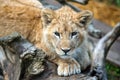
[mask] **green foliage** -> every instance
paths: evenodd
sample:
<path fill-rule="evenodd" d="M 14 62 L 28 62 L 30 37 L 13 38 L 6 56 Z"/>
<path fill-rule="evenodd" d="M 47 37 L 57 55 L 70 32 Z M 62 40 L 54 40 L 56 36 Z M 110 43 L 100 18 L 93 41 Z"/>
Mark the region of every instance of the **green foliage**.
<path fill-rule="evenodd" d="M 120 7 L 120 0 L 108 0 L 109 5 L 110 4 L 113 4 L 119 7 Z"/>
<path fill-rule="evenodd" d="M 116 1 L 116 5 L 120 7 L 120 0 L 114 0 Z"/>
<path fill-rule="evenodd" d="M 106 63 L 106 67 L 108 75 L 108 80 L 120 80 L 120 67 L 114 65 L 108 62 Z"/>

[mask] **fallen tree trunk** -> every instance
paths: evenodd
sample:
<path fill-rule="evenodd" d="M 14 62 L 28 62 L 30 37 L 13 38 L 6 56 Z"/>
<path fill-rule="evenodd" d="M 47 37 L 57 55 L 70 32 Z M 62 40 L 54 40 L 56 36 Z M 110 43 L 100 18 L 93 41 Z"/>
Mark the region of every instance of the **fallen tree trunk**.
<path fill-rule="evenodd" d="M 119 23 L 114 27 L 116 28 L 114 28 L 109 32 L 102 38 L 100 39 L 95 48 L 93 52 L 93 57 L 92 61 L 91 70 L 90 74 L 93 75 L 99 76 L 97 77 L 101 80 L 107 80 L 106 77 L 105 62 L 106 57 L 110 49 L 110 48 L 115 41 L 119 38 L 120 34 L 120 23 Z M 103 76 L 105 77 L 100 77 Z"/>
<path fill-rule="evenodd" d="M 15 33 L 8 36 L 0 38 L 0 58 L 1 56 L 0 63 L 0 68 L 2 69 L 2 73 L 4 77 L 4 80 L 97 80 L 97 76 L 99 78 L 96 74 L 100 73 L 102 70 L 101 70 L 100 66 L 103 67 L 102 65 L 98 66 L 96 60 L 97 59 L 99 58 L 101 61 L 102 62 L 101 64 L 104 62 L 105 56 L 104 59 L 100 59 L 96 54 L 97 57 L 94 58 L 95 60 L 93 64 L 91 65 L 96 67 L 91 69 L 92 72 L 90 73 L 94 74 L 93 77 L 89 76 L 88 76 L 86 72 L 84 72 L 81 74 L 78 74 L 67 77 L 62 77 L 58 76 L 56 71 L 57 65 L 45 59 L 45 55 L 43 51 L 41 50 L 39 50 L 33 45 L 23 38 L 23 37 L 16 33 Z M 96 51 L 98 55 L 102 53 L 99 53 L 99 50 L 96 49 L 100 48 L 103 52 L 106 52 L 102 54 L 104 55 L 104 54 L 106 55 L 109 49 L 112 44 L 120 35 L 120 25 L 118 24 L 117 26 L 104 37 L 101 39 L 96 47 L 95 50 Z M 98 47 L 101 45 L 106 45 L 104 44 L 106 43 L 107 46 L 103 47 Z M 100 43 L 100 42 L 104 40 L 105 42 L 105 43 Z M 101 74 L 105 74 L 103 73 L 101 73 Z M 86 74 L 82 74 L 84 73 Z"/>
<path fill-rule="evenodd" d="M 18 80 L 20 79 L 20 75 L 24 77 L 25 76 L 27 77 L 32 74 L 37 74 L 43 71 L 44 69 L 43 65 L 44 53 L 36 48 L 36 47 L 25 39 L 19 34 L 15 32 L 15 33 L 9 35 L 4 37 L 0 38 L 0 58 L 1 56 L 0 63 L 0 68 L 2 69 L 1 73 L 2 72 L 4 78 L 2 79 L 7 80 Z M 37 63 L 37 67 L 36 65 Z"/>
<path fill-rule="evenodd" d="M 1 56 L 0 64 L 0 68 L 1 68 L 3 73 L 2 73 L 4 78 L 2 79 L 5 80 L 75 80 L 79 79 L 86 80 L 97 80 L 96 77 L 91 77 L 84 74 L 80 74 L 74 75 L 67 77 L 62 77 L 58 76 L 56 71 L 57 66 L 53 63 L 45 59 L 45 53 L 40 50 L 39 50 L 34 46 L 26 40 L 23 38 L 17 33 L 16 33 L 11 34 L 11 35 L 0 38 L 0 46 L 1 44 L 0 51 L 0 58 Z M 6 51 L 7 49 L 7 53 Z M 38 76 L 35 76 L 36 75 Z"/>

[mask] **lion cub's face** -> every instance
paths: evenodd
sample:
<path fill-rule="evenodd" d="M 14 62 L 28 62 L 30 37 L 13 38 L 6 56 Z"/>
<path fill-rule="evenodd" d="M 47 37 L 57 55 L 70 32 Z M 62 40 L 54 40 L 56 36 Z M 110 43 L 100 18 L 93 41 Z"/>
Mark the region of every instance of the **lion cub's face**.
<path fill-rule="evenodd" d="M 43 10 L 42 14 L 43 28 L 44 28 L 43 31 L 43 35 L 47 45 L 49 45 L 49 48 L 56 52 L 58 55 L 63 56 L 68 56 L 72 55 L 77 48 L 80 47 L 80 46 L 85 39 L 86 31 L 87 26 L 90 21 L 91 21 L 92 17 L 92 13 L 89 11 L 83 11 L 79 13 L 74 12 L 73 10 L 67 7 L 64 7 L 59 10 L 55 11 L 50 10 L 46 9 L 48 10 Z"/>

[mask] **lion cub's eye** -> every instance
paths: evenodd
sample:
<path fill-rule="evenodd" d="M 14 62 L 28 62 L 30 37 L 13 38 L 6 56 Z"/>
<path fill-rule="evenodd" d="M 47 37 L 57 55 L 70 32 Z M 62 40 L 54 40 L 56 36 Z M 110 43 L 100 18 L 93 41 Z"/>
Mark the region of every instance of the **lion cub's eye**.
<path fill-rule="evenodd" d="M 60 37 L 60 33 L 56 31 L 57 32 L 54 32 L 55 35 L 59 37 Z"/>
<path fill-rule="evenodd" d="M 74 36 L 77 35 L 78 32 L 72 32 L 71 35 L 72 38 Z"/>

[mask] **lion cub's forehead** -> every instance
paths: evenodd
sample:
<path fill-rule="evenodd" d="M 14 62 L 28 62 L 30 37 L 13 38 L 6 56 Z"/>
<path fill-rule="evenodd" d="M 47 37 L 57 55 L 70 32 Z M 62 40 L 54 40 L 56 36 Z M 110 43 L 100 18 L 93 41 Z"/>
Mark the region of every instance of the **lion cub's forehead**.
<path fill-rule="evenodd" d="M 70 8 L 66 6 L 63 7 L 55 11 L 57 15 L 56 16 L 56 17 L 58 20 L 63 22 L 64 20 L 65 22 L 76 19 L 76 17 L 78 13 L 73 10 Z"/>
<path fill-rule="evenodd" d="M 59 31 L 60 33 L 67 32 L 72 32 L 76 30 L 78 30 L 78 28 L 76 24 L 75 25 L 76 22 L 78 13 L 73 10 L 70 8 L 66 6 L 61 8 L 60 9 L 55 11 L 56 15 L 57 16 L 55 16 L 57 20 L 55 20 L 55 27 L 54 25 L 55 30 Z"/>
<path fill-rule="evenodd" d="M 70 33 L 74 31 L 78 31 L 79 29 L 79 28 L 76 24 L 71 22 L 72 21 L 68 22 L 63 22 L 65 21 L 56 23 L 56 25 L 54 25 L 55 32 L 56 31 L 57 31 L 62 34 L 63 33 L 67 33 L 65 32 Z"/>

